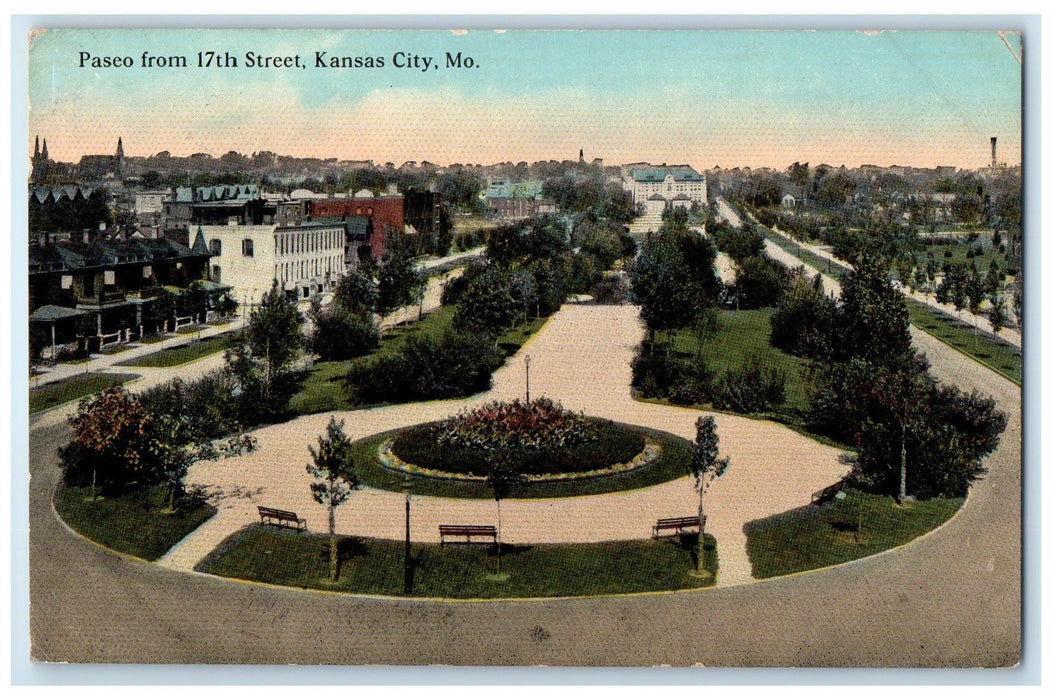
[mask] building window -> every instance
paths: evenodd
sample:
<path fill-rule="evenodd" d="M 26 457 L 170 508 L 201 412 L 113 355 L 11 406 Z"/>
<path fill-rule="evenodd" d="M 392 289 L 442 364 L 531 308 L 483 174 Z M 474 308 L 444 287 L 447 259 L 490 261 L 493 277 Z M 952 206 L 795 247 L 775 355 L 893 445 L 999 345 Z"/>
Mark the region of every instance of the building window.
<path fill-rule="evenodd" d="M 220 256 L 222 253 L 222 244 L 221 240 L 217 239 L 213 239 L 210 243 L 210 248 L 212 256 Z"/>
<path fill-rule="evenodd" d="M 242 253 L 244 257 L 254 257 L 253 240 L 247 238 L 242 240 Z"/>
<path fill-rule="evenodd" d="M 221 267 L 217 265 L 212 267 L 212 281 L 216 283 L 221 283 Z"/>

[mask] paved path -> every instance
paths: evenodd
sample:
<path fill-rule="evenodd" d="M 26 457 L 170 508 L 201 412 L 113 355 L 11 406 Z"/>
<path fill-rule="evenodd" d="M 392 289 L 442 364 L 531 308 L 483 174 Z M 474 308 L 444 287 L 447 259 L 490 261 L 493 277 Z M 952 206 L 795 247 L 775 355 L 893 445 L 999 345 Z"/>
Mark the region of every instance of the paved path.
<path fill-rule="evenodd" d="M 975 485 L 963 511 L 939 530 L 900 549 L 840 567 L 744 586 L 649 596 L 484 603 L 377 599 L 254 586 L 175 571 L 114 554 L 70 533 L 55 516 L 49 501 L 59 476 L 54 449 L 69 438 L 65 425 L 37 426 L 30 434 L 29 540 L 32 655 L 37 660 L 126 663 L 329 664 L 423 664 L 621 666 L 626 665 L 836 667 L 880 666 L 897 668 L 1011 666 L 1020 660 L 1020 476 L 1020 388 L 918 332 L 918 344 L 928 352 L 937 375 L 991 393 L 1011 419 L 997 451 L 985 462 L 990 474 Z M 1012 670 L 974 676 L 977 682 L 1016 682 Z M 45 669 L 54 683 L 75 669 L 60 665 Z"/>
<path fill-rule="evenodd" d="M 466 401 L 432 402 L 336 414 L 355 438 L 442 417 L 495 398 L 509 400 L 525 394 L 525 355 L 531 355 L 531 396 L 546 395 L 587 414 L 663 430 L 692 440 L 698 411 L 634 402 L 630 390 L 630 361 L 644 333 L 635 306 L 567 305 L 515 356 L 496 373 L 492 392 Z M 811 493 L 835 481 L 845 472 L 837 450 L 817 444 L 777 424 L 717 414 L 722 452 L 732 458 L 732 469 L 713 485 L 705 501 L 710 531 L 719 541 L 720 563 L 718 585 L 735 585 L 752 581 L 743 528 L 747 522 L 809 503 Z M 312 500 L 305 465 L 309 457 L 308 448 L 324 430 L 329 414 L 304 417 L 254 432 L 260 447 L 254 454 L 193 467 L 187 481 L 208 487 L 221 514 L 170 551 L 161 564 L 189 570 L 227 535 L 258 519 L 254 506 L 262 504 L 292 510 L 307 518 L 310 530 L 327 531 L 326 511 Z M 692 479 L 686 478 L 635 491 L 567 499 L 507 499 L 503 505 L 503 538 L 509 542 L 588 542 L 647 538 L 657 518 L 697 512 Z M 403 495 L 366 489 L 337 512 L 338 532 L 398 539 L 404 534 Z M 493 501 L 415 497 L 413 513 L 413 540 L 420 542 L 438 541 L 439 522 L 496 523 Z"/>
<path fill-rule="evenodd" d="M 32 655 L 37 660 L 116 663 L 569 665 L 576 666 L 670 665 L 899 668 L 1013 666 L 1021 655 L 1021 420 L 1019 387 L 915 329 L 915 343 L 928 353 L 935 375 L 991 394 L 1010 418 L 999 448 L 986 460 L 988 475 L 974 486 L 963 511 L 937 531 L 902 548 L 836 568 L 742 586 L 648 596 L 483 603 L 376 599 L 255 586 L 174 571 L 109 552 L 69 532 L 56 517 L 49 502 L 59 475 L 54 448 L 68 440 L 68 427 L 57 422 L 34 422 L 30 437 L 30 584 Z M 726 485 L 745 458 L 723 439 L 735 462 L 718 486 Z M 1016 682 L 1012 671 L 999 671 L 981 680 Z M 56 682 L 70 666 L 47 668 Z M 509 380 L 497 385 L 516 392 L 512 367 Z M 293 465 L 305 461 L 305 453 L 295 449 Z M 721 434 L 726 433 L 726 417 L 719 417 Z"/>
<path fill-rule="evenodd" d="M 180 334 L 168 334 L 162 342 L 134 344 L 118 352 L 107 354 L 100 353 L 92 355 L 88 361 L 80 363 L 61 363 L 54 366 L 38 366 L 42 373 L 29 379 L 29 385 L 31 389 L 50 383 L 67 379 L 90 372 L 119 372 L 145 374 L 144 370 L 150 368 L 130 367 L 116 367 L 117 364 L 172 348 L 190 344 L 195 342 L 238 330 L 243 326 L 244 319 L 239 317 L 227 324 L 206 326 L 199 332 Z"/>

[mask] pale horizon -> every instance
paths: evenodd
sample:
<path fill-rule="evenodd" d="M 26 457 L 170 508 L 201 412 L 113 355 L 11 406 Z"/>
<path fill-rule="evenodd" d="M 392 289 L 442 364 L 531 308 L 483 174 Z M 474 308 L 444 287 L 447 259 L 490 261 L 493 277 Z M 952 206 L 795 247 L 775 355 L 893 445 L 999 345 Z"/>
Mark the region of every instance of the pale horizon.
<path fill-rule="evenodd" d="M 793 163 L 960 168 L 974 170 L 990 165 L 989 137 L 998 136 L 998 161 L 1012 166 L 1021 163 L 1022 99 L 1019 37 L 992 32 L 680 31 L 433 31 L 183 30 L 50 30 L 35 37 L 30 48 L 29 153 L 38 134 L 55 160 L 76 163 L 82 155 L 112 154 L 120 135 L 127 156 L 147 157 L 166 150 L 177 156 L 271 151 L 285 156 L 400 163 L 425 160 L 442 165 L 576 160 L 579 152 L 612 165 L 637 162 L 689 164 L 699 170 L 740 167 L 784 169 Z M 184 56 L 192 65 L 205 48 L 235 57 L 238 67 L 143 68 L 141 56 Z M 474 57 L 473 68 L 395 68 L 399 51 L 407 63 L 414 55 L 441 63 L 446 53 Z M 300 54 L 303 68 L 251 68 L 244 65 L 246 51 L 285 56 Z M 316 50 L 325 57 L 384 58 L 383 68 L 316 68 Z M 129 56 L 134 68 L 81 68 L 82 50 L 96 56 Z"/>

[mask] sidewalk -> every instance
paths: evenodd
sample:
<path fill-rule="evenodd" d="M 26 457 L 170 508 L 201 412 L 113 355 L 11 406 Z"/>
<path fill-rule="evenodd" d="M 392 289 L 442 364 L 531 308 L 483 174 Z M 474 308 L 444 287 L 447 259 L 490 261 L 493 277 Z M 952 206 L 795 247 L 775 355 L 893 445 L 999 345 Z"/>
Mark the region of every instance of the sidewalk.
<path fill-rule="evenodd" d="M 165 334 L 163 341 L 152 343 L 132 343 L 124 349 L 110 354 L 97 353 L 92 355 L 88 361 L 76 363 L 60 363 L 54 366 L 34 365 L 34 369 L 43 372 L 29 379 L 30 389 L 92 372 L 105 372 L 113 370 L 114 365 L 172 348 L 183 346 L 219 335 L 234 332 L 242 328 L 244 324 L 244 318 L 238 317 L 230 322 L 220 326 L 209 325 L 199 331 L 183 334 L 173 333 Z M 142 374 L 142 368 L 121 368 L 121 371 L 131 371 Z"/>

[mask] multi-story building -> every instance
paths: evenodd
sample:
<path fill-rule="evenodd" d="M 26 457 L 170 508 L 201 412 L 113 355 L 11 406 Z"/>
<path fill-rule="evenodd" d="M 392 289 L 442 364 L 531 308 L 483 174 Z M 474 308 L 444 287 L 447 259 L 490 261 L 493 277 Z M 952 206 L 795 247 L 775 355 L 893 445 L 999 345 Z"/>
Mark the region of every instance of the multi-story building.
<path fill-rule="evenodd" d="M 230 286 L 236 300 L 247 309 L 256 304 L 271 288 L 275 281 L 290 298 L 301 300 L 329 291 L 344 273 L 346 263 L 348 222 L 339 220 L 315 220 L 285 225 L 230 224 L 225 226 L 203 225 L 197 227 L 198 234 L 203 236 L 211 256 L 209 275 L 212 282 Z"/>
<path fill-rule="evenodd" d="M 666 208 L 671 206 L 688 208 L 695 204 L 703 206 L 707 203 L 707 193 L 706 178 L 688 165 L 629 167 L 625 174 L 625 187 L 632 195 L 636 205 L 645 207 L 647 214 L 659 214 Z"/>
<path fill-rule="evenodd" d="M 107 344 L 129 341 L 150 333 L 179 326 L 182 293 L 194 282 L 214 301 L 227 289 L 207 281 L 209 252 L 202 237 L 198 236 L 191 248 L 171 240 L 137 238 L 109 241 L 69 240 L 34 243 L 29 246 L 29 305 L 31 330 L 48 330 L 51 346 L 79 342 L 84 349 L 94 351 Z M 194 322 L 188 311 L 182 323 Z"/>

